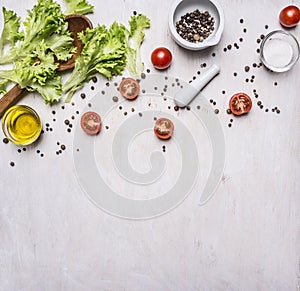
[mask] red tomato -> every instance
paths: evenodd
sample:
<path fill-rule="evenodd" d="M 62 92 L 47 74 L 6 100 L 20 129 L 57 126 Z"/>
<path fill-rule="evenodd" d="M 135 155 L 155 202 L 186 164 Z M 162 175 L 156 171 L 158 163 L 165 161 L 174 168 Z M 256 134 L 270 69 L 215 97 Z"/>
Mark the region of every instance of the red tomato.
<path fill-rule="evenodd" d="M 251 110 L 252 106 L 252 101 L 250 97 L 247 94 L 243 93 L 237 93 L 232 96 L 229 102 L 229 107 L 233 114 L 237 115 L 241 115 L 247 113 Z"/>
<path fill-rule="evenodd" d="M 99 133 L 101 129 L 101 119 L 99 115 L 97 113 L 93 112 L 85 112 L 81 118 L 81 126 L 84 131 L 88 134 L 93 135 L 95 135 Z"/>
<path fill-rule="evenodd" d="M 165 69 L 169 67 L 172 61 L 172 55 L 169 49 L 168 49 L 164 47 L 158 47 L 152 52 L 151 57 L 151 61 L 153 65 L 156 69 Z"/>
<path fill-rule="evenodd" d="M 171 138 L 172 135 L 174 130 L 174 126 L 171 120 L 170 120 L 166 118 L 161 118 L 157 120 L 154 127 L 154 132 L 157 137 L 165 140 Z"/>
<path fill-rule="evenodd" d="M 297 25 L 297 24 L 300 20 L 300 12 L 299 8 L 293 5 L 290 5 L 282 9 L 279 16 L 280 23 L 285 27 L 293 27 Z"/>
<path fill-rule="evenodd" d="M 137 80 L 130 78 L 124 78 L 120 84 L 119 87 L 119 91 L 123 97 L 130 100 L 134 99 L 138 96 L 140 89 L 139 82 L 138 84 Z"/>

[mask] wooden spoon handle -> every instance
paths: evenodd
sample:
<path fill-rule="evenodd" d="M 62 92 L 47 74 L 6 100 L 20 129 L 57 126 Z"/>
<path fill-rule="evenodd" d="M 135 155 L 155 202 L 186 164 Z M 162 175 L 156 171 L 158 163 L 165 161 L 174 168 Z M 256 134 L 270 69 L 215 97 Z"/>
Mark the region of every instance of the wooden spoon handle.
<path fill-rule="evenodd" d="M 22 95 L 26 90 L 25 88 L 23 89 L 18 86 L 20 85 L 15 85 L 12 89 L 3 96 L 0 100 L 0 117 L 1 119 L 3 115 L 7 109 L 13 105 L 18 102 Z"/>

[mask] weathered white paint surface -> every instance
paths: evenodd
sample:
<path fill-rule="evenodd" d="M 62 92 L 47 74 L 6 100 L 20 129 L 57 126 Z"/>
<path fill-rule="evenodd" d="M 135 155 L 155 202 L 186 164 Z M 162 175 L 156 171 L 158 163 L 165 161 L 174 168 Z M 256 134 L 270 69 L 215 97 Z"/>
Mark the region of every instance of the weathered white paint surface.
<path fill-rule="evenodd" d="M 226 18 L 225 29 L 221 42 L 216 48 L 200 52 L 189 52 L 179 47 L 171 40 L 167 26 L 167 13 L 172 1 L 141 1 L 125 0 L 99 1 L 93 0 L 95 14 L 90 17 L 94 24 L 99 22 L 109 24 L 114 20 L 125 22 L 134 10 L 144 13 L 151 18 L 152 24 L 142 48 L 142 53 L 146 66 L 153 72 L 149 57 L 153 48 L 161 45 L 169 47 L 173 51 L 174 61 L 167 73 L 188 81 L 201 69 L 200 64 L 218 62 L 222 69 L 221 75 L 203 90 L 207 97 L 215 100 L 220 111 L 219 118 L 224 127 L 227 148 L 226 167 L 223 179 L 213 199 L 203 207 L 197 206 L 198 197 L 196 190 L 178 207 L 168 214 L 152 220 L 136 222 L 118 219 L 103 212 L 90 203 L 78 185 L 72 165 L 72 135 L 67 133 L 62 123 L 54 125 L 54 134 L 48 133 L 36 146 L 18 154 L 16 146 L 0 143 L 0 291 L 23 290 L 114 290 L 222 290 L 299 290 L 300 280 L 299 260 L 300 238 L 299 190 L 300 186 L 300 102 L 299 63 L 288 73 L 272 74 L 263 69 L 252 69 L 252 63 L 258 61 L 256 39 L 263 33 L 280 28 L 277 17 L 280 9 L 289 3 L 285 1 L 256 0 L 252 1 L 234 0 L 222 1 Z M 240 90 L 251 94 L 255 87 L 265 107 L 272 109 L 275 105 L 280 108 L 281 114 L 265 113 L 255 103 L 249 117 L 234 120 L 232 128 L 227 127 L 230 117 L 225 112 L 229 97 Z M 52 120 L 51 111 L 38 96 L 29 95 L 21 102 L 39 109 L 42 119 Z M 36 2 L 32 0 L 14 2 L 1 0 L 0 5 L 15 10 L 22 16 Z M 75 109 L 70 105 L 64 111 L 60 110 L 55 118 L 70 118 Z M 60 156 L 55 155 L 57 141 L 65 143 L 68 149 Z M 224 53 L 223 47 L 238 42 L 240 48 Z M 246 83 L 245 79 L 253 74 L 257 77 L 254 83 Z M 300 39 L 300 26 L 291 31 Z M 41 159 L 35 149 L 39 149 L 47 155 Z M 250 65 L 251 71 L 247 75 L 244 71 L 244 65 Z M 75 108 L 83 107 L 83 101 L 78 99 Z M 15 161 L 16 167 L 9 167 L 9 161 Z M 97 86 L 104 86 L 105 80 L 101 79 Z M 244 23 L 240 25 L 239 18 L 244 18 Z M 216 52 L 216 58 L 211 57 L 212 52 Z M 239 44 L 240 36 L 245 40 Z M 245 26 L 248 33 L 242 33 Z M 299 6 L 299 1 L 291 1 Z"/>

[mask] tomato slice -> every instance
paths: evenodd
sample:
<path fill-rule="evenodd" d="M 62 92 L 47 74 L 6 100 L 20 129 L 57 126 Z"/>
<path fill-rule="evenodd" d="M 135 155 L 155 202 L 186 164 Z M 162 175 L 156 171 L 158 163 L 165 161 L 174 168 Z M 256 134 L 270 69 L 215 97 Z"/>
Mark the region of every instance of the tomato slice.
<path fill-rule="evenodd" d="M 84 113 L 81 118 L 81 126 L 84 131 L 88 134 L 93 135 L 95 135 L 99 133 L 101 129 L 101 119 L 99 115 L 95 112 L 93 112 L 89 111 L 89 112 Z"/>
<path fill-rule="evenodd" d="M 243 93 L 235 93 L 231 98 L 229 102 L 229 106 L 233 114 L 237 115 L 241 115 L 247 113 L 251 110 L 252 106 L 252 101 L 250 97 L 247 94 Z"/>
<path fill-rule="evenodd" d="M 171 138 L 172 135 L 174 130 L 174 126 L 172 121 L 166 118 L 161 118 L 157 120 L 154 127 L 154 132 L 157 137 L 165 140 Z"/>
<path fill-rule="evenodd" d="M 119 91 L 124 98 L 131 100 L 135 99 L 138 95 L 140 90 L 140 87 L 138 81 L 132 78 L 128 78 L 130 77 L 123 79 L 119 86 Z"/>

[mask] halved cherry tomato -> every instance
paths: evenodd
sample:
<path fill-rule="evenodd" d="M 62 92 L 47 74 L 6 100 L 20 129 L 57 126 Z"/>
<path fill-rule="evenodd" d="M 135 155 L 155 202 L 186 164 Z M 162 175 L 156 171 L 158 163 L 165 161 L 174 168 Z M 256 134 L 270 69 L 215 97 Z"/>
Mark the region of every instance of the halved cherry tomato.
<path fill-rule="evenodd" d="M 151 57 L 151 61 L 153 65 L 156 69 L 165 69 L 169 67 L 172 61 L 172 55 L 169 49 L 168 49 L 164 47 L 158 47 L 152 52 Z"/>
<path fill-rule="evenodd" d="M 166 118 L 161 118 L 157 120 L 154 127 L 154 132 L 157 137 L 165 140 L 171 138 L 172 135 L 174 130 L 174 126 L 172 121 Z"/>
<path fill-rule="evenodd" d="M 229 102 L 229 107 L 233 114 L 237 115 L 241 115 L 247 113 L 251 110 L 252 106 L 252 101 L 250 97 L 247 94 L 243 93 L 235 93 L 231 98 Z"/>
<path fill-rule="evenodd" d="M 97 113 L 93 112 L 87 112 L 83 114 L 81 118 L 81 126 L 84 131 L 88 134 L 93 135 L 95 135 L 99 133 L 101 129 L 101 119 L 99 115 Z"/>
<path fill-rule="evenodd" d="M 279 17 L 280 23 L 285 27 L 293 27 L 297 25 L 297 24 L 300 20 L 300 12 L 299 8 L 293 5 L 289 5 L 281 10 Z"/>
<path fill-rule="evenodd" d="M 140 87 L 138 81 L 132 78 L 124 78 L 120 84 L 119 87 L 119 91 L 121 94 L 121 95 L 127 99 L 131 100 L 135 99 L 138 95 L 140 90 Z"/>

